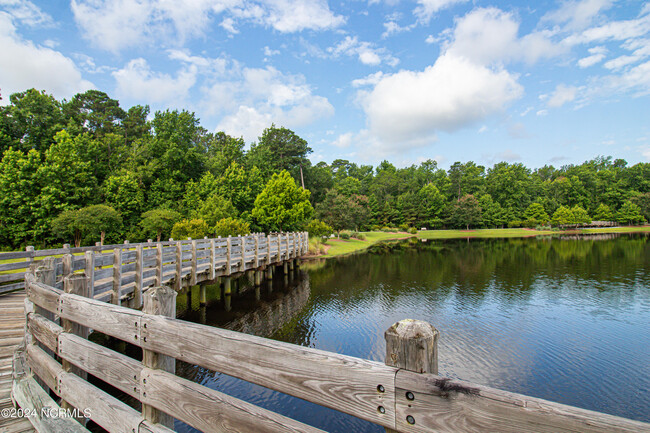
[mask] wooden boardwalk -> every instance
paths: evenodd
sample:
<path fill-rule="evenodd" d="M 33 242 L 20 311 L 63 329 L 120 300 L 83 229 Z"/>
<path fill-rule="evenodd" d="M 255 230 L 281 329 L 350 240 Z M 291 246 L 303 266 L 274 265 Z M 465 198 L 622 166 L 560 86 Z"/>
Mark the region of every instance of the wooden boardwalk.
<path fill-rule="evenodd" d="M 12 360 L 14 351 L 24 338 L 24 330 L 25 320 L 24 305 L 25 291 L 19 291 L 10 294 L 0 295 L 0 409 L 12 408 L 11 394 L 12 382 Z M 0 433 L 35 432 L 34 428 L 27 418 L 8 418 L 0 416 Z"/>

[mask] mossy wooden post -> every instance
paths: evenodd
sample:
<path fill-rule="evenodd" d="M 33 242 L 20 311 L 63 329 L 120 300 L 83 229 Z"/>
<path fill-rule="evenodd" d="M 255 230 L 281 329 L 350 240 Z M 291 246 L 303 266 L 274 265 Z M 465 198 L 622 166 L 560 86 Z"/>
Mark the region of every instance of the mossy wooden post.
<path fill-rule="evenodd" d="M 203 284 L 199 286 L 199 305 L 204 307 L 207 303 L 207 285 Z"/>
<path fill-rule="evenodd" d="M 114 259 L 113 264 L 113 281 L 111 303 L 116 305 L 120 305 L 121 297 L 121 289 L 122 267 L 122 249 L 120 246 L 116 246 L 113 251 L 113 255 Z"/>
<path fill-rule="evenodd" d="M 89 289 L 88 279 L 85 274 L 72 274 L 64 278 L 64 292 L 81 296 L 91 299 L 92 295 Z M 62 367 L 64 371 L 72 373 L 87 381 L 87 373 L 66 360 L 66 345 L 59 343 L 58 352 L 62 359 Z M 74 322 L 63 319 L 61 323 L 64 332 L 73 334 L 85 339 L 89 337 L 89 329 Z M 65 409 L 73 409 L 75 408 L 66 401 L 62 401 L 61 407 Z M 86 420 L 82 417 L 76 418 L 80 423 L 85 424 Z M 85 408 L 78 408 L 81 412 Z"/>
<path fill-rule="evenodd" d="M 223 279 L 224 289 L 224 307 L 226 311 L 230 311 L 231 309 L 231 305 L 232 289 L 231 282 L 232 278 L 228 276 Z"/>
<path fill-rule="evenodd" d="M 95 265 L 95 251 L 87 251 L 83 254 L 85 254 L 85 274 L 88 280 L 88 288 L 89 296 L 91 299 L 94 295 Z"/>
<path fill-rule="evenodd" d="M 391 366 L 418 373 L 438 374 L 438 361 L 437 344 L 440 333 L 430 324 L 420 320 L 405 319 L 394 324 L 385 331 L 386 349 L 385 365 Z M 409 411 L 410 404 L 415 395 L 409 391 L 395 388 L 396 397 L 395 401 L 396 409 L 396 425 L 399 431 L 407 431 L 411 425 L 417 424 L 418 420 Z M 386 432 L 396 432 L 396 430 L 386 428 Z"/>
<path fill-rule="evenodd" d="M 146 291 L 143 297 L 144 302 L 142 311 L 147 314 L 161 315 L 168 317 L 175 317 L 176 309 L 176 298 L 177 294 L 175 290 L 167 286 L 161 286 L 152 288 Z M 143 350 L 143 366 L 148 368 L 161 370 L 175 374 L 175 359 L 149 350 Z M 153 424 L 158 423 L 166 427 L 173 428 L 173 418 L 169 415 L 156 409 L 150 405 L 142 404 L 142 410 L 143 418 Z"/>

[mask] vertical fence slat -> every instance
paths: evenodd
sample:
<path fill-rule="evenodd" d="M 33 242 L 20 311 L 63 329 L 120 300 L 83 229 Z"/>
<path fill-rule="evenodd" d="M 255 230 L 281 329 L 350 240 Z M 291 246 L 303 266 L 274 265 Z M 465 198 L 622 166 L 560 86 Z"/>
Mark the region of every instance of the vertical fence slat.
<path fill-rule="evenodd" d="M 133 302 L 134 308 L 140 308 L 142 304 L 143 277 L 144 259 L 144 250 L 142 244 L 136 244 L 135 281 L 135 286 Z"/>
<path fill-rule="evenodd" d="M 94 297 L 94 291 L 95 269 L 95 255 L 94 251 L 87 251 L 84 253 L 85 257 L 85 274 L 88 279 L 88 290 L 90 298 Z"/>
<path fill-rule="evenodd" d="M 163 282 L 163 244 L 159 242 L 156 245 L 156 286 L 161 286 Z"/>
<path fill-rule="evenodd" d="M 193 286 L 197 284 L 197 241 L 192 239 L 191 244 L 191 270 L 190 285 Z"/>
<path fill-rule="evenodd" d="M 111 303 L 118 305 L 120 305 L 121 299 L 121 290 L 122 268 L 122 250 L 121 246 L 116 246 L 113 251 L 114 262 L 113 263 L 113 285 L 112 290 Z"/>
<path fill-rule="evenodd" d="M 174 283 L 176 291 L 180 291 L 182 287 L 182 242 L 177 240 L 176 245 L 176 262 L 175 279 L 175 283 Z"/>
<path fill-rule="evenodd" d="M 226 259 L 226 275 L 229 275 L 231 272 L 231 249 L 232 245 L 231 236 L 228 236 L 227 240 Z"/>

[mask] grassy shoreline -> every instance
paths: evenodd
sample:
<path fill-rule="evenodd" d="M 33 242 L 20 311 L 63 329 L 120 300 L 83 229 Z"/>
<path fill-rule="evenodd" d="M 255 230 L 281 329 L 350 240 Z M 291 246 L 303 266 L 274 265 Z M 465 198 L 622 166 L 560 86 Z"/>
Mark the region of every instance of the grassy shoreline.
<path fill-rule="evenodd" d="M 420 231 L 415 235 L 404 232 L 363 232 L 366 240 L 349 239 L 351 240 L 329 239 L 325 245 L 328 246 L 327 253 L 307 258 L 330 258 L 360 252 L 381 241 L 398 240 L 413 237 L 429 240 L 446 239 L 485 238 L 518 238 L 550 235 L 573 234 L 616 233 L 631 233 L 650 232 L 650 225 L 645 226 L 619 227 L 596 229 L 576 229 L 559 231 L 545 230 L 539 230 L 520 228 L 498 229 L 456 230 L 432 230 Z"/>

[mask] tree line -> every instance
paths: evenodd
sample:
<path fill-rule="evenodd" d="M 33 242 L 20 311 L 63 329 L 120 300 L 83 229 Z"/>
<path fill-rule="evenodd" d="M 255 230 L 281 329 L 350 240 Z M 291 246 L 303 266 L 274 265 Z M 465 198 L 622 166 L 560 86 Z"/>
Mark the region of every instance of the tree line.
<path fill-rule="evenodd" d="M 489 168 L 471 162 L 456 162 L 445 171 L 432 160 L 400 169 L 385 160 L 375 167 L 342 160 L 312 164 L 308 157 L 313 152 L 306 141 L 289 129 L 270 125 L 247 150 L 243 139 L 204 129 L 194 114 L 185 110 L 168 110 L 151 113 L 148 106 L 137 105 L 126 109 L 105 93 L 94 89 L 60 102 L 45 92 L 32 89 L 10 95 L 8 104 L 0 108 L 0 246 L 15 249 L 30 245 L 42 247 L 68 242 L 82 243 L 136 241 L 154 238 L 239 234 L 255 231 L 300 230 L 323 221 L 335 231 L 400 227 L 404 228 L 503 227 L 576 224 L 592 219 L 636 223 L 650 219 L 650 163 L 641 163 L 630 166 L 624 160 L 601 156 L 578 165 L 531 169 L 519 163 L 500 162 Z"/>

